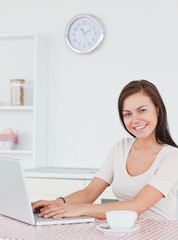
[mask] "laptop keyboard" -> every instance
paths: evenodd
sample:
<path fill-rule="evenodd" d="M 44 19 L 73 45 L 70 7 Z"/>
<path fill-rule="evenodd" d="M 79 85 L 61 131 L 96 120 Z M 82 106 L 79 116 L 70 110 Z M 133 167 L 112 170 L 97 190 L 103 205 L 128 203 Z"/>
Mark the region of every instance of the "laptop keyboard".
<path fill-rule="evenodd" d="M 54 219 L 52 218 L 46 218 L 46 219 L 42 217 L 37 216 L 39 215 L 39 212 L 34 212 L 34 215 L 35 221 L 39 222 L 44 221 L 42 222 L 47 221 L 54 221 Z"/>

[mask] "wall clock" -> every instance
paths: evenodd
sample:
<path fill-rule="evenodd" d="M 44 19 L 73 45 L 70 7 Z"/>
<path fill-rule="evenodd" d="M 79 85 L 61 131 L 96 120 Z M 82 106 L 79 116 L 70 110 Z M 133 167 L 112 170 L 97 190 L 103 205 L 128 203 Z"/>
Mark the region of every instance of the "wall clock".
<path fill-rule="evenodd" d="M 91 15 L 85 14 L 80 14 L 73 18 L 69 23 L 67 27 L 66 34 L 66 38 L 67 42 L 71 49 L 78 53 L 82 53 L 84 54 L 89 53 L 95 50 L 101 43 L 104 37 L 104 31 L 102 26 L 99 20 L 95 17 Z"/>

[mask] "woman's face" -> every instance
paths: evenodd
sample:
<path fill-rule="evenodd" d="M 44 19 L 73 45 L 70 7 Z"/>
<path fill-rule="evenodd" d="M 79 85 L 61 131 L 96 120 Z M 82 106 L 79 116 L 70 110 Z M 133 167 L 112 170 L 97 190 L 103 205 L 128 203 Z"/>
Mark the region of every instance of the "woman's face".
<path fill-rule="evenodd" d="M 139 92 L 139 93 L 134 94 L 126 98 L 123 103 L 123 120 L 126 127 L 129 132 L 133 134 L 136 138 L 140 139 L 144 139 L 155 138 L 155 132 L 158 120 L 158 113 L 157 109 L 148 95 L 143 92 Z"/>

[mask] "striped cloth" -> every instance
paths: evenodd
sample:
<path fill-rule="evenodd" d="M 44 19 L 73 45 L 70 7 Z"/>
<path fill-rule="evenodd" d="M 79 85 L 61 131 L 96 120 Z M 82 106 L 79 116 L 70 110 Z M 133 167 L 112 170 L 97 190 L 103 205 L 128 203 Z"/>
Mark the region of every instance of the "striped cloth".
<path fill-rule="evenodd" d="M 141 219 L 137 219 L 136 224 L 140 224 L 140 229 L 134 232 L 130 233 L 114 233 L 108 234 L 96 229 L 96 226 L 106 222 L 106 220 L 102 220 L 96 219 L 96 221 L 92 223 L 83 223 L 62 225 L 40 226 L 32 226 L 0 215 L 0 239 L 23 240 L 104 240 L 102 239 L 111 240 L 117 240 L 115 239 L 124 240 L 178 240 L 178 221 L 161 220 Z"/>

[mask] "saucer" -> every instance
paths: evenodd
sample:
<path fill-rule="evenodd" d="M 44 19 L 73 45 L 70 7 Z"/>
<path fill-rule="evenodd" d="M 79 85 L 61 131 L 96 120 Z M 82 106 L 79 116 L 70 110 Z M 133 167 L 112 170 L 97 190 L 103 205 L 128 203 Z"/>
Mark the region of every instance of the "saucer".
<path fill-rule="evenodd" d="M 138 224 L 134 224 L 133 227 L 124 229 L 123 228 L 121 229 L 111 229 L 108 224 L 104 223 L 106 224 L 101 224 L 95 227 L 98 229 L 103 232 L 108 233 L 128 233 L 133 232 L 141 228 L 140 227 Z"/>

